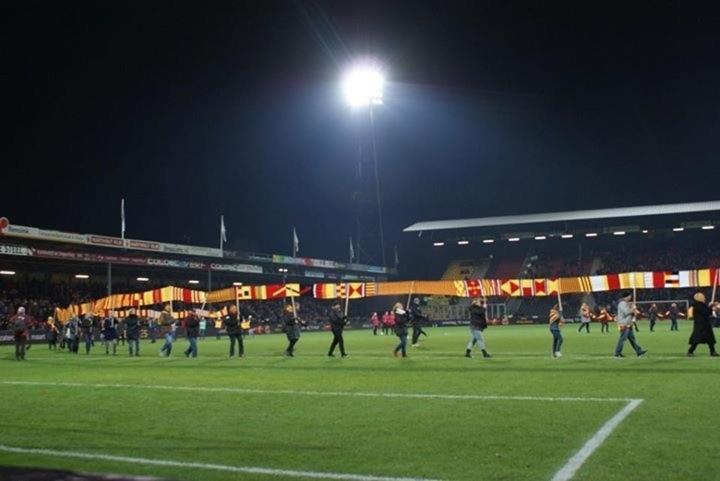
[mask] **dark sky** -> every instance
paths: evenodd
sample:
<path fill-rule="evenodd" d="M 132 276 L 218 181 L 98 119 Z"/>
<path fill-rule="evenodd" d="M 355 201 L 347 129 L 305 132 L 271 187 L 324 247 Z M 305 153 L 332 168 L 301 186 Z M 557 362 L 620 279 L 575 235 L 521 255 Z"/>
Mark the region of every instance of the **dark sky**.
<path fill-rule="evenodd" d="M 370 54 L 383 60 L 389 76 L 385 105 L 376 111 L 376 131 L 388 245 L 410 242 L 400 229 L 418 220 L 714 199 L 718 197 L 720 134 L 720 24 L 714 11 L 686 2 L 580 2 L 264 1 L 250 2 L 19 2 L 2 8 L 2 46 L 3 116 L 7 123 L 0 144 L 1 167 L 0 213 L 16 223 L 71 231 L 118 234 L 120 197 L 127 198 L 128 237 L 217 245 L 219 214 L 225 214 L 231 245 L 267 252 L 289 251 L 291 226 L 297 226 L 305 256 L 345 259 L 348 236 L 355 233 L 354 166 L 368 133 L 367 117 L 343 106 L 337 85 L 341 70 L 354 56 Z"/>

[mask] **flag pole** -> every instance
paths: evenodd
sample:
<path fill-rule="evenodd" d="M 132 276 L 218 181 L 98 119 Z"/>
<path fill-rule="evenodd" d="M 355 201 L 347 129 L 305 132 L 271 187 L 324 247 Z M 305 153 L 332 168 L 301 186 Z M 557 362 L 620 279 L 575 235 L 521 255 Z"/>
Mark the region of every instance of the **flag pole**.
<path fill-rule="evenodd" d="M 558 282 L 558 288 L 556 292 L 557 294 L 558 306 L 558 310 L 561 311 L 563 310 L 562 302 L 561 298 L 560 289 L 560 285 Z"/>
<path fill-rule="evenodd" d="M 412 281 L 410 290 L 407 301 L 406 309 L 409 309 L 409 306 L 411 301 L 411 297 L 413 293 L 415 284 L 415 281 Z"/>
<path fill-rule="evenodd" d="M 345 282 L 345 299 L 344 316 L 347 317 L 349 308 L 349 283 Z"/>
<path fill-rule="evenodd" d="M 720 273 L 720 269 L 716 267 L 715 275 L 713 279 L 713 283 L 711 299 L 711 304 L 715 303 L 717 288 L 718 282 L 718 278 Z"/>
<path fill-rule="evenodd" d="M 234 287 L 235 291 L 235 302 L 238 318 L 239 320 L 240 316 L 239 304 L 238 291 L 238 287 L 236 286 Z"/>

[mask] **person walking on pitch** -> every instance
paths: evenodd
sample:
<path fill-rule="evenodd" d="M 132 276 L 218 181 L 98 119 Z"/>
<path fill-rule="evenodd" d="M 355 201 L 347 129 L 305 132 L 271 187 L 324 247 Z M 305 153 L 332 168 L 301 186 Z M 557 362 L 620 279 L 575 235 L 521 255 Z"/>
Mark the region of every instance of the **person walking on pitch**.
<path fill-rule="evenodd" d="M 129 355 L 131 357 L 139 357 L 140 324 L 140 320 L 134 308 L 130 309 L 128 316 L 125 319 L 125 326 Z"/>
<path fill-rule="evenodd" d="M 373 312 L 370 319 L 371 325 L 373 329 L 373 335 L 378 335 L 378 330 L 380 327 L 380 320 L 377 312 Z"/>
<path fill-rule="evenodd" d="M 553 337 L 552 350 L 552 355 L 554 358 L 558 358 L 562 357 L 561 349 L 563 342 L 563 337 L 561 333 L 561 326 L 564 322 L 563 316 L 558 304 L 555 304 L 550 311 L 549 316 L 549 329 Z"/>
<path fill-rule="evenodd" d="M 174 338 L 174 331 L 175 321 L 172 314 L 172 308 L 170 304 L 166 304 L 163 310 L 159 315 L 157 323 L 163 333 L 165 342 L 161 348 L 159 355 L 163 357 L 171 357 Z"/>
<path fill-rule="evenodd" d="M 707 344 L 711 357 L 716 357 L 720 356 L 715 350 L 716 341 L 713 329 L 712 309 L 706 302 L 705 295 L 701 292 L 694 294 L 694 301 L 692 306 L 693 322 L 693 330 L 689 340 L 689 349 L 687 353 L 687 357 L 693 357 L 695 350 L 699 344 Z"/>
<path fill-rule="evenodd" d="M 118 339 L 117 326 L 117 319 L 112 311 L 109 316 L 103 320 L 102 331 L 103 343 L 105 346 L 106 355 L 110 355 L 110 349 L 112 346 L 112 356 L 116 355 Z"/>
<path fill-rule="evenodd" d="M 231 305 L 226 316 L 223 317 L 223 323 L 230 341 L 229 357 L 231 358 L 235 357 L 235 345 L 237 342 L 238 350 L 238 357 L 241 358 L 245 356 L 244 351 L 244 343 L 242 333 L 241 323 L 237 307 L 236 305 Z"/>
<path fill-rule="evenodd" d="M 189 315 L 187 319 L 186 331 L 187 337 L 189 344 L 188 348 L 184 352 L 185 356 L 188 357 L 196 358 L 198 353 L 197 346 L 197 341 L 199 334 L 199 329 L 200 321 L 197 315 L 194 311 L 190 311 Z"/>
<path fill-rule="evenodd" d="M 396 336 L 399 338 L 399 343 L 394 350 L 394 355 L 396 358 L 400 352 L 403 358 L 408 356 L 406 351 L 408 330 L 407 326 L 408 320 L 408 314 L 401 303 L 397 302 L 393 307 L 392 312 L 394 316 L 394 328 Z"/>
<path fill-rule="evenodd" d="M 623 293 L 617 307 L 617 321 L 620 332 L 620 336 L 614 352 L 614 357 L 619 358 L 624 357 L 622 353 L 623 347 L 627 340 L 640 358 L 647 353 L 636 341 L 634 331 L 634 322 L 637 311 L 634 304 L 631 304 L 632 292 Z"/>
<path fill-rule="evenodd" d="M 412 346 L 415 347 L 419 346 L 419 338 L 421 334 L 427 337 L 427 333 L 422 328 L 422 322 L 428 318 L 424 315 L 420 306 L 420 299 L 416 297 L 410 306 L 409 315 L 412 325 Z"/>
<path fill-rule="evenodd" d="M 650 332 L 654 332 L 654 328 L 656 323 L 658 319 L 658 311 L 657 306 L 654 302 L 648 310 L 649 328 Z"/>
<path fill-rule="evenodd" d="M 599 313 L 597 317 L 601 324 L 601 333 L 609 333 L 609 323 L 614 319 L 610 313 L 609 305 L 601 308 Z"/>
<path fill-rule="evenodd" d="M 83 318 L 81 322 L 82 334 L 85 344 L 86 355 L 89 355 L 92 346 L 94 342 L 94 319 L 92 313 L 86 313 Z"/>
<path fill-rule="evenodd" d="M 288 344 L 285 353 L 288 357 L 294 357 L 294 348 L 300 337 L 301 332 L 300 327 L 301 323 L 297 316 L 295 309 L 292 304 L 287 304 L 285 308 L 284 317 L 284 324 L 287 340 L 288 338 Z"/>
<path fill-rule="evenodd" d="M 678 317 L 682 317 L 683 315 L 679 310 L 676 303 L 672 303 L 668 311 L 665 313 L 665 317 L 669 318 L 671 322 L 671 326 L 670 331 L 678 331 Z"/>
<path fill-rule="evenodd" d="M 29 320 L 25 313 L 26 312 L 24 307 L 19 307 L 15 316 L 10 319 L 10 324 L 13 331 L 13 337 L 15 344 L 15 359 L 19 361 L 25 360 L 28 342 L 30 337 L 29 324 Z"/>
<path fill-rule="evenodd" d="M 578 332 L 582 332 L 584 328 L 589 335 L 590 332 L 590 323 L 592 319 L 591 309 L 587 303 L 583 303 L 581 307 L 580 314 L 581 321 L 579 326 Z"/>
<path fill-rule="evenodd" d="M 343 332 L 345 326 L 347 322 L 347 318 L 341 310 L 341 307 L 339 303 L 335 303 L 332 307 L 329 316 L 329 320 L 333 338 L 328 354 L 329 357 L 334 357 L 335 348 L 338 347 L 343 358 L 347 356 L 344 345 Z"/>
<path fill-rule="evenodd" d="M 472 349 L 476 344 L 481 351 L 484 358 L 491 358 L 492 356 L 486 351 L 483 333 L 487 326 L 486 313 L 486 302 L 478 298 L 474 298 L 469 308 L 470 316 L 470 330 L 471 336 L 466 348 L 465 357 L 472 358 Z"/>

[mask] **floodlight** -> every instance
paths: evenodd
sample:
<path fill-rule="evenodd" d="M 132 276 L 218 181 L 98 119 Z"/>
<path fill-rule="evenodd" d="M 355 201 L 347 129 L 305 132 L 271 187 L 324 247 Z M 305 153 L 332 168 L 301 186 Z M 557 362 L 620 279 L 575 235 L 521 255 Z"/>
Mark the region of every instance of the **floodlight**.
<path fill-rule="evenodd" d="M 90 276 L 86 274 L 77 274 L 76 273 L 75 278 L 80 279 L 89 279 Z"/>
<path fill-rule="evenodd" d="M 434 246 L 438 247 L 443 246 L 446 244 L 443 242 L 434 242 L 433 245 Z"/>
<path fill-rule="evenodd" d="M 470 242 L 466 240 L 461 240 L 456 243 L 459 245 L 468 245 Z"/>
<path fill-rule="evenodd" d="M 383 89 L 385 81 L 384 73 L 378 64 L 372 61 L 361 61 L 349 67 L 342 77 L 341 86 L 343 95 L 346 102 L 352 107 L 359 107 L 375 105 L 381 105 L 383 102 Z"/>
<path fill-rule="evenodd" d="M 572 239 L 574 237 L 573 234 L 563 234 L 562 233 L 561 238 L 566 239 Z"/>
<path fill-rule="evenodd" d="M 484 242 L 482 243 L 489 244 L 496 242 L 493 240 L 495 239 L 486 239 L 482 241 Z"/>
<path fill-rule="evenodd" d="M 11 276 L 16 274 L 15 271 L 6 270 L 2 270 L 1 272 L 0 270 L 0 275 Z"/>

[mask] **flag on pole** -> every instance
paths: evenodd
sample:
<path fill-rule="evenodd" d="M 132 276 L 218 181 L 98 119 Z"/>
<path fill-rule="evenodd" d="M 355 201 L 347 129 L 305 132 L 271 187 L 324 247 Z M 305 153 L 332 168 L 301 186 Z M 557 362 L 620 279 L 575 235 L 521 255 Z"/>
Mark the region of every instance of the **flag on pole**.
<path fill-rule="evenodd" d="M 125 217 L 125 202 L 123 197 L 121 200 L 121 237 L 124 241 L 125 235 L 126 226 Z"/>
<path fill-rule="evenodd" d="M 223 248 L 223 244 L 227 242 L 226 229 L 224 222 L 224 217 L 225 216 L 221 215 L 220 234 L 220 250 L 224 249 Z"/>
<path fill-rule="evenodd" d="M 349 260 L 351 264 L 355 258 L 355 254 L 353 244 L 352 237 L 350 237 L 349 248 Z"/>
<path fill-rule="evenodd" d="M 295 257 L 299 251 L 299 240 L 295 227 L 293 227 L 293 257 Z"/>

